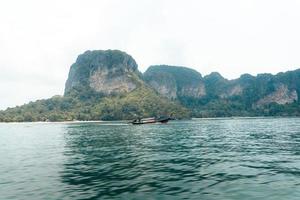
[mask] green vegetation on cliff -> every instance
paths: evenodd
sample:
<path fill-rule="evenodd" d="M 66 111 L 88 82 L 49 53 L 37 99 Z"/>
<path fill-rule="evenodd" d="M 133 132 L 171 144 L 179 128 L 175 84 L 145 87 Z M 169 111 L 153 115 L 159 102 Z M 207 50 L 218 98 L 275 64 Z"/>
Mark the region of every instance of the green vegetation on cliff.
<path fill-rule="evenodd" d="M 242 75 L 239 79 L 231 80 L 227 80 L 222 77 L 218 78 L 215 76 L 213 81 L 212 77 L 204 77 L 206 86 L 207 96 L 201 99 L 184 99 L 184 103 L 181 98 L 182 104 L 193 110 L 192 116 L 203 117 L 217 117 L 240 116 L 300 116 L 300 102 L 298 98 L 300 83 L 300 70 L 296 70 L 292 72 L 281 73 L 276 75 L 266 74 L 260 74 L 256 77 L 249 75 Z M 234 88 L 240 88 L 241 90 L 235 93 L 233 92 Z M 286 91 L 281 89 L 286 87 Z M 297 94 L 294 96 L 289 93 Z"/>
<path fill-rule="evenodd" d="M 0 111 L 0 121 L 4 122 L 43 121 L 65 121 L 80 120 L 84 121 L 89 120 L 118 120 L 123 119 L 127 120 L 135 118 L 139 116 L 148 117 L 174 114 L 173 115 L 178 118 L 189 118 L 189 111 L 176 102 L 170 102 L 165 98 L 160 97 L 153 89 L 143 86 L 142 86 L 127 94 L 117 94 L 108 96 L 94 91 L 80 88 L 74 88 L 73 92 L 66 96 L 55 96 L 46 100 L 39 100 L 25 105 L 7 109 L 6 111 Z"/>
<path fill-rule="evenodd" d="M 55 96 L 49 99 L 36 101 L 0 112 L 0 122 L 45 121 L 99 120 L 127 120 L 139 117 L 148 117 L 166 115 L 172 115 L 177 118 L 203 117 L 250 116 L 300 116 L 300 102 L 298 98 L 300 91 L 300 69 L 275 75 L 267 74 L 260 74 L 256 76 L 245 74 L 238 79 L 228 80 L 222 77 L 219 73 L 215 72 L 203 77 L 197 71 L 184 67 L 169 66 L 165 65 L 152 66 L 143 74 L 139 72 L 135 60 L 129 55 L 124 52 L 116 50 L 96 51 L 88 51 L 78 56 L 77 60 L 71 67 L 67 81 L 64 96 Z"/>
<path fill-rule="evenodd" d="M 240 78 L 232 80 L 228 80 L 224 78 L 218 73 L 214 72 L 202 78 L 200 74 L 197 75 L 193 70 L 189 70 L 181 67 L 163 66 L 152 66 L 144 73 L 146 82 L 163 95 L 167 95 L 177 93 L 175 99 L 191 111 L 191 116 L 196 117 L 219 117 L 242 116 L 300 116 L 300 102 L 297 95 L 300 94 L 300 70 L 291 71 L 275 75 L 267 74 L 260 74 L 256 77 L 248 74 L 244 74 Z M 190 95 L 187 89 L 178 94 L 178 88 L 184 88 L 186 82 L 190 82 L 188 88 L 195 93 L 198 91 L 200 95 Z M 205 90 L 194 90 L 193 82 L 199 86 L 203 85 Z M 173 81 L 175 79 L 180 81 Z"/>

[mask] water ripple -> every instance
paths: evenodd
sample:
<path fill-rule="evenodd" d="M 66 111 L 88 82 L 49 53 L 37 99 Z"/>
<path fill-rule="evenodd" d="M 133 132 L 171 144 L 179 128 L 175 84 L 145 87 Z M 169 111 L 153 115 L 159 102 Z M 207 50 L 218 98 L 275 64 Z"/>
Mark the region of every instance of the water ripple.
<path fill-rule="evenodd" d="M 238 118 L 236 119 L 204 119 L 173 122 L 167 125 L 128 126 L 122 122 L 110 123 L 32 124 L 27 125 L 21 124 L 0 124 L 1 161 L 0 166 L 0 193 L 3 199 L 223 199 L 300 199 L 300 118 Z"/>

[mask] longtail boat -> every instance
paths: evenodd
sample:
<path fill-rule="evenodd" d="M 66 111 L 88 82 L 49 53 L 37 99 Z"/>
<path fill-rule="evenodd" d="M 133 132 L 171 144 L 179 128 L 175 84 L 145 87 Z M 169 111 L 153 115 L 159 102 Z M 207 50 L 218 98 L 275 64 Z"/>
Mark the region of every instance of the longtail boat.
<path fill-rule="evenodd" d="M 151 117 L 153 118 L 142 118 L 136 119 L 131 122 L 130 123 L 134 125 L 148 124 L 159 123 L 168 123 L 169 119 L 170 120 L 172 119 L 169 117 L 161 117 L 157 118 Z"/>

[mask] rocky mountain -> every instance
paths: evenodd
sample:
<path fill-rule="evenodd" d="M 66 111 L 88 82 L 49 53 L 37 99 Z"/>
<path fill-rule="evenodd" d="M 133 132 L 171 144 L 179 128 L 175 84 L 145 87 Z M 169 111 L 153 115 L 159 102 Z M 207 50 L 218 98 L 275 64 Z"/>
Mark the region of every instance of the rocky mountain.
<path fill-rule="evenodd" d="M 280 73 L 276 75 L 268 74 L 261 74 L 254 76 L 247 74 L 241 75 L 240 78 L 232 80 L 225 79 L 222 75 L 217 72 L 212 73 L 203 77 L 197 71 L 187 68 L 161 65 L 159 66 L 151 66 L 144 74 L 144 80 L 154 89 L 160 94 L 169 98 L 177 100 L 183 105 L 191 110 L 193 116 L 200 117 L 241 116 L 282 115 L 300 115 L 299 102 L 298 97 L 300 90 L 300 70 L 291 71 L 284 73 Z"/>
<path fill-rule="evenodd" d="M 134 59 L 129 55 L 124 52 L 117 50 L 108 50 L 104 51 L 99 50 L 95 51 L 88 51 L 78 56 L 76 62 L 71 66 L 68 78 L 66 82 L 64 96 L 56 96 L 49 99 L 36 101 L 19 107 L 10 108 L 5 111 L 0 112 L 0 121 L 59 121 L 82 120 L 109 120 L 132 119 L 139 117 L 149 117 L 167 115 L 172 115 L 177 118 L 186 118 L 190 117 L 190 112 L 178 102 L 172 101 L 167 98 L 160 96 L 154 89 L 150 87 L 143 81 L 142 74 L 138 71 L 138 67 Z"/>
<path fill-rule="evenodd" d="M 250 116 L 300 116 L 300 69 L 274 75 L 270 74 L 260 74 L 256 76 L 245 74 L 234 80 L 228 80 L 218 73 L 214 72 L 203 77 L 195 70 L 184 67 L 162 65 L 150 66 L 144 74 L 140 72 L 134 59 L 127 53 L 117 50 L 95 51 L 87 51 L 80 55 L 70 69 L 63 96 L 55 96 L 49 99 L 41 100 L 13 108 L 9 108 L 4 111 L 0 111 L 0 122 L 23 121 L 58 121 L 81 120 L 109 120 L 132 119 L 138 116 L 147 117 L 172 114 L 177 118 L 200 117 Z"/>
<path fill-rule="evenodd" d="M 138 67 L 134 59 L 129 55 L 124 52 L 117 50 L 108 50 L 106 51 L 98 50 L 96 51 L 87 51 L 83 54 L 79 55 L 76 61 L 71 67 L 67 81 L 65 87 L 65 95 L 72 90 L 72 88 L 80 86 L 89 87 L 93 89 L 97 92 L 101 92 L 105 94 L 109 94 L 116 93 L 116 94 L 129 92 L 137 88 L 138 84 L 138 77 L 142 74 L 138 71 Z"/>
<path fill-rule="evenodd" d="M 192 69 L 184 67 L 173 66 L 163 65 L 159 65 L 155 66 L 150 66 L 144 74 L 144 80 L 161 95 L 166 97 L 170 99 L 176 99 L 182 97 L 189 97 L 200 98 L 206 95 L 205 85 L 204 84 L 203 79 L 200 73 Z"/>
<path fill-rule="evenodd" d="M 248 74 L 243 74 L 240 78 L 233 80 L 229 80 L 225 79 L 220 75 L 215 75 L 211 74 L 205 77 L 204 76 L 206 88 L 210 90 L 210 94 L 218 98 L 229 99 L 233 97 L 239 97 L 243 98 L 247 98 L 252 106 L 260 106 L 275 103 L 282 105 L 292 103 L 295 101 L 298 101 L 297 82 L 300 81 L 299 72 L 298 70 L 292 72 L 282 73 L 276 75 L 266 74 L 260 74 L 255 77 Z M 290 73 L 292 76 L 293 82 L 286 82 L 292 80 L 288 77 Z"/>
<path fill-rule="evenodd" d="M 261 106 L 266 105 L 272 103 L 276 103 L 282 105 L 292 103 L 295 101 L 298 101 L 298 92 L 297 94 L 296 90 L 292 90 L 288 89 L 287 85 L 282 84 L 278 84 L 276 87 L 275 91 L 258 100 L 256 103 L 257 106 Z"/>

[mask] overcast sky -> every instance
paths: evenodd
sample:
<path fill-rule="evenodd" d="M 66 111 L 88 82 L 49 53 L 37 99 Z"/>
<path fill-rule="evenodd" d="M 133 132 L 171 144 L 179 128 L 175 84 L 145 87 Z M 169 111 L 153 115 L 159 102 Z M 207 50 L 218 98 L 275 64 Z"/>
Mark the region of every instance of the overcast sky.
<path fill-rule="evenodd" d="M 149 65 L 158 64 L 164 64 L 185 66 L 193 68 L 205 76 L 213 71 L 218 71 L 225 77 L 230 79 L 239 77 L 242 73 L 249 73 L 255 75 L 262 72 L 275 73 L 300 68 L 300 0 L 294 0 L 93 0 L 84 0 L 80 1 L 72 0 L 1 0 L 0 5 L 0 109 L 22 104 L 35 100 L 63 94 L 64 86 L 70 65 L 76 60 L 77 55 L 87 50 L 104 49 L 119 49 L 125 51 L 134 57 L 138 64 L 140 69 L 143 73 Z"/>

